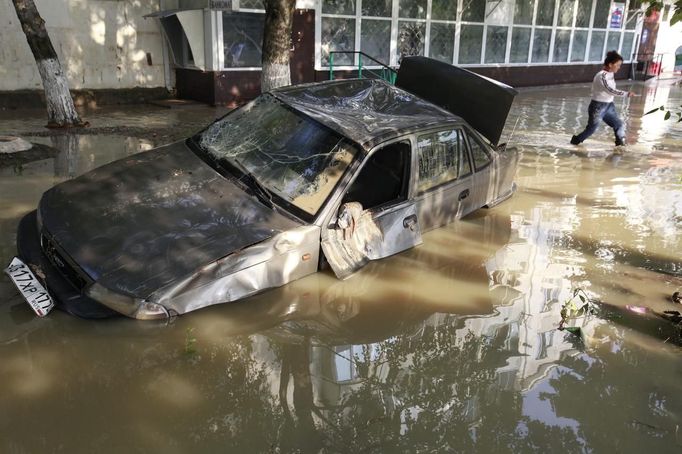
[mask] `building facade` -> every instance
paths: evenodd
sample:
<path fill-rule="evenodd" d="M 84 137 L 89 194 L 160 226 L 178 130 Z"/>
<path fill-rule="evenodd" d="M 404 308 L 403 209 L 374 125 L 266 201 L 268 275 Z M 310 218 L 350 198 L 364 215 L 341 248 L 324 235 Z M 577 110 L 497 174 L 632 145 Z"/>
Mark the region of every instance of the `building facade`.
<path fill-rule="evenodd" d="M 640 0 L 298 0 L 293 23 L 291 65 L 293 83 L 317 81 L 335 77 L 355 77 L 359 68 L 379 69 L 379 63 L 396 68 L 405 55 L 423 55 L 467 68 L 518 87 L 589 81 L 599 67 L 607 50 L 618 50 L 627 61 L 653 59 L 656 53 L 671 54 L 659 61 L 658 70 L 675 67 L 675 50 L 682 45 L 681 23 L 671 28 L 669 22 L 672 0 L 666 0 L 663 11 L 647 18 Z M 260 66 L 264 19 L 263 0 L 35 0 L 74 90 L 152 88 L 177 89 L 177 96 L 215 104 L 237 104 L 260 93 Z M 41 89 L 41 82 L 10 0 L 0 0 L 0 41 L 0 92 Z M 625 64 L 618 78 L 631 77 L 633 69 L 650 70 L 651 66 Z"/>

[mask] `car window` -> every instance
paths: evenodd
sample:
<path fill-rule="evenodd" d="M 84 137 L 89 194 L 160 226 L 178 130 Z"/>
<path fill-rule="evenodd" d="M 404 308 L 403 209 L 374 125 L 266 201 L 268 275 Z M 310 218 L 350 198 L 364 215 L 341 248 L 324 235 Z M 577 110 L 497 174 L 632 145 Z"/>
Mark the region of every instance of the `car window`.
<path fill-rule="evenodd" d="M 309 217 L 317 213 L 340 180 L 356 154 L 356 148 L 340 136 L 317 122 L 290 109 L 271 95 L 265 93 L 255 100 L 214 123 L 198 136 L 198 145 L 220 164 L 227 163 L 247 171 L 267 190 Z"/>
<path fill-rule="evenodd" d="M 479 141 L 470 134 L 468 134 L 468 141 L 470 146 L 471 152 L 472 157 L 476 171 L 481 169 L 490 163 L 491 159 L 488 153 L 485 148 L 481 145 Z"/>
<path fill-rule="evenodd" d="M 471 172 L 469 161 L 466 156 L 463 139 L 462 132 L 458 130 L 450 130 L 422 135 L 417 137 L 417 150 L 419 167 L 418 186 L 418 193 L 420 194 L 445 183 L 452 181 Z"/>
<path fill-rule="evenodd" d="M 343 199 L 343 203 L 358 202 L 366 209 L 370 209 L 407 199 L 407 184 L 409 172 L 409 162 L 411 146 L 409 142 L 400 142 L 388 145 L 374 152 L 362 168 Z"/>

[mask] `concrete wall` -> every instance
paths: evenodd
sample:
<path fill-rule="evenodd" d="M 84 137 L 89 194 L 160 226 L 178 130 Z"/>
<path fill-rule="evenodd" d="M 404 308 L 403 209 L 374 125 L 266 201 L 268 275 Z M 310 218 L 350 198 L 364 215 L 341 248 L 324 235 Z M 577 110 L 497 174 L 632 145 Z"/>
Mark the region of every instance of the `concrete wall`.
<path fill-rule="evenodd" d="M 45 22 L 54 47 L 67 74 L 71 89 L 111 89 L 141 87 L 164 87 L 164 65 L 161 33 L 157 19 L 143 19 L 144 15 L 159 10 L 160 0 L 35 0 L 38 9 Z M 35 63 L 10 0 L 0 0 L 0 91 L 28 89 L 42 89 L 42 84 Z M 151 55 L 151 66 L 147 60 L 147 52 Z"/>

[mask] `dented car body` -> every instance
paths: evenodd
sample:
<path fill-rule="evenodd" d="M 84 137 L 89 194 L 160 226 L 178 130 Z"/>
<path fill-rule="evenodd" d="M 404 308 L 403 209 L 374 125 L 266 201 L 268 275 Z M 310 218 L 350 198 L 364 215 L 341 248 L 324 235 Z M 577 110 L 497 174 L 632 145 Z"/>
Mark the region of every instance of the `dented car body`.
<path fill-rule="evenodd" d="M 303 277 L 328 266 L 343 280 L 369 261 L 383 258 L 421 244 L 421 233 L 446 224 L 477 209 L 498 203 L 511 195 L 518 158 L 516 151 L 497 145 L 515 93 L 514 89 L 454 67 L 421 57 L 403 59 L 396 85 L 369 79 L 341 80 L 282 88 L 266 94 L 232 112 L 189 139 L 114 162 L 46 191 L 36 211 L 22 219 L 18 234 L 19 257 L 36 269 L 61 308 L 83 317 L 101 317 L 118 313 L 140 319 L 165 318 L 211 305 L 234 301 Z"/>

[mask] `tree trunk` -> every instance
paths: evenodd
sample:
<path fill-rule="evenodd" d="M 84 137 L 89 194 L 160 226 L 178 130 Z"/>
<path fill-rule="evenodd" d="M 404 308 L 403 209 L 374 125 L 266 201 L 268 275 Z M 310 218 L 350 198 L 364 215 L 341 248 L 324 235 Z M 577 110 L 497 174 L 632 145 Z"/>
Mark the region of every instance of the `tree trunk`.
<path fill-rule="evenodd" d="M 261 84 L 261 91 L 265 92 L 281 86 L 291 85 L 290 68 L 290 57 L 292 26 L 296 0 L 264 0 L 265 12 L 265 22 L 263 40 Z"/>
<path fill-rule="evenodd" d="M 37 10 L 33 0 L 11 0 L 36 62 L 42 81 L 45 93 L 48 115 L 48 127 L 52 128 L 81 126 L 85 126 L 75 109 L 69 90 L 67 81 L 46 29 L 44 21 Z"/>

